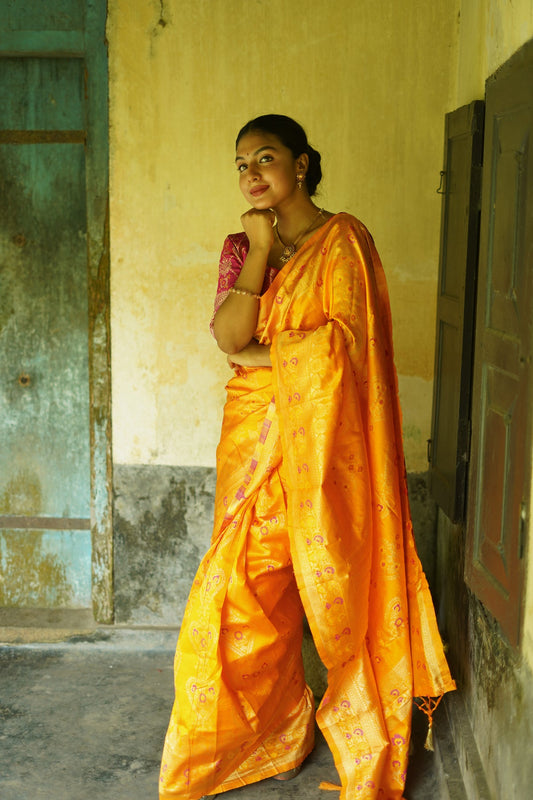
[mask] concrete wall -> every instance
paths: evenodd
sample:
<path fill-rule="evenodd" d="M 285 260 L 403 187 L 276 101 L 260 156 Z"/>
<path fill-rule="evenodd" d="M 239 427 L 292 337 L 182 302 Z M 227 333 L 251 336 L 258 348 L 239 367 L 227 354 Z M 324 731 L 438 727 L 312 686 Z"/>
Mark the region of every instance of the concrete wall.
<path fill-rule="evenodd" d="M 454 526 L 439 512 L 437 582 L 441 623 L 450 645 L 449 656 L 460 690 L 456 698 L 451 698 L 449 713 L 455 741 L 465 774 L 470 797 L 519 798 L 530 796 L 533 777 L 533 763 L 529 756 L 533 727 L 533 547 L 528 547 L 527 586 L 522 643 L 518 649 L 511 648 L 502 637 L 497 623 L 464 583 L 464 548 L 465 532 L 462 526 Z M 457 87 L 452 109 L 484 97 L 485 80 L 533 36 L 533 4 L 527 0 L 462 0 L 460 11 Z"/>
<path fill-rule="evenodd" d="M 155 466 L 131 466 L 117 465 L 114 474 L 115 501 L 114 516 L 115 542 L 115 623 L 176 626 L 181 621 L 187 597 L 199 562 L 209 545 L 212 530 L 215 482 L 215 468 Z"/>

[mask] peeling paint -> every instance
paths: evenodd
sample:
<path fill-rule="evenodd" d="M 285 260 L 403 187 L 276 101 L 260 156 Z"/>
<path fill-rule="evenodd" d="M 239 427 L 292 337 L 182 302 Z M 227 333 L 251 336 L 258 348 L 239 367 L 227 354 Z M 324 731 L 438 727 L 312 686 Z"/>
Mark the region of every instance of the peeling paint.
<path fill-rule="evenodd" d="M 156 8 L 156 13 L 158 16 L 157 21 L 152 25 L 151 34 L 152 39 L 159 37 L 164 30 L 171 22 L 171 16 L 165 0 L 156 0 L 153 4 Z"/>
<path fill-rule="evenodd" d="M 42 505 L 42 497 L 41 484 L 36 474 L 31 469 L 27 468 L 16 471 L 18 472 L 7 482 L 3 491 L 0 495 L 0 514 L 29 515 L 40 513 Z"/>
<path fill-rule="evenodd" d="M 68 605 L 72 597 L 72 591 L 66 576 L 65 564 L 57 557 L 43 551 L 45 533 L 41 531 L 17 531 L 7 530 L 0 533 L 0 606 L 8 607 L 17 606 L 54 607 Z"/>
<path fill-rule="evenodd" d="M 164 28 L 168 23 L 167 18 L 166 20 L 167 11 L 165 7 L 165 3 L 164 0 L 160 0 L 160 16 L 157 24 Z"/>
<path fill-rule="evenodd" d="M 88 207 L 87 223 L 88 233 L 87 247 L 89 284 L 89 356 L 91 480 L 91 503 L 93 608 L 96 621 L 104 623 L 113 623 L 113 584 L 111 417 L 109 272 L 108 135 L 109 124 L 108 107 L 108 78 L 106 29 L 107 7 L 105 0 L 99 0 L 87 6 L 85 39 L 87 43 L 86 61 L 89 120 L 88 129 L 88 145 L 86 151 Z"/>
<path fill-rule="evenodd" d="M 112 493 L 111 391 L 109 284 L 109 209 L 107 203 L 101 230 L 95 231 L 96 238 L 90 237 L 89 256 L 91 278 L 89 282 L 89 382 L 91 417 L 90 443 L 91 447 L 91 494 L 93 606 L 96 619 L 100 622 L 111 623 L 114 617 L 113 576 Z"/>
<path fill-rule="evenodd" d="M 100 622 L 112 622 L 112 570 L 108 226 L 106 212 L 108 197 L 108 81 L 105 30 L 107 7 L 106 0 L 70 1 L 58 13 L 57 3 L 10 4 L 10 11 L 1 28 L 19 32 L 20 57 L 6 58 L 0 90 L 8 130 L 3 133 L 0 156 L 7 167 L 0 171 L 0 197 L 4 198 L 0 247 L 9 275 L 2 275 L 0 321 L 3 350 L 1 386 L 9 411 L 3 431 L 0 458 L 0 513 L 87 519 L 90 511 L 95 545 L 95 613 Z M 4 600 L 11 603 L 26 582 L 26 597 L 21 595 L 20 604 L 62 605 L 69 602 L 86 607 L 91 601 L 91 541 L 87 532 L 71 530 L 70 538 L 64 531 L 14 531 L 1 537 Z M 38 31 L 41 44 L 49 46 L 50 57 L 34 57 L 34 32 Z M 71 58 L 70 41 L 82 42 L 83 58 Z M 91 324 L 87 342 L 87 277 L 89 284 Z M 89 403 L 87 351 L 94 385 Z"/>

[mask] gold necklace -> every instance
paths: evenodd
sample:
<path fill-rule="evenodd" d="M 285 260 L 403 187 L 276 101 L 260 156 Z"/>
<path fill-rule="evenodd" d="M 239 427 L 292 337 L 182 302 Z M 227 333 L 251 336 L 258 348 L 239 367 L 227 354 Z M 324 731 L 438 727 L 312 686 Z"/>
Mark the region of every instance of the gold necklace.
<path fill-rule="evenodd" d="M 298 243 L 308 231 L 310 231 L 318 219 L 323 214 L 324 208 L 320 209 L 307 228 L 299 234 L 292 244 L 286 244 L 281 238 L 277 225 L 276 223 L 275 229 L 278 240 L 284 249 L 278 259 L 283 263 L 287 263 L 296 252 Z"/>

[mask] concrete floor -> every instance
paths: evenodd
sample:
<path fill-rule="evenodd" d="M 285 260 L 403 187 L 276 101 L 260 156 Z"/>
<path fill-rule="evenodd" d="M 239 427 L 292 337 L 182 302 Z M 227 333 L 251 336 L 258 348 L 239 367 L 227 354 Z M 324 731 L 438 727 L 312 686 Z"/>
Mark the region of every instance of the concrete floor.
<path fill-rule="evenodd" d="M 14 629 L 0 629 L 0 670 L 0 799 L 8 800 L 157 800 L 157 782 L 161 750 L 172 701 L 172 665 L 176 631 L 101 628 L 57 641 L 58 634 L 39 635 L 39 631 L 13 633 Z M 317 745 L 298 777 L 293 782 L 281 784 L 272 779 L 226 793 L 223 800 L 293 800 L 304 797 L 308 800 L 325 800 L 339 796 L 318 789 L 321 780 L 337 781 L 337 775 L 328 749 L 321 735 L 317 733 Z M 426 752 L 422 746 L 425 725 L 419 711 L 415 713 L 415 751 L 410 764 L 405 800 L 424 800 L 443 797 L 439 786 L 434 754 Z"/>

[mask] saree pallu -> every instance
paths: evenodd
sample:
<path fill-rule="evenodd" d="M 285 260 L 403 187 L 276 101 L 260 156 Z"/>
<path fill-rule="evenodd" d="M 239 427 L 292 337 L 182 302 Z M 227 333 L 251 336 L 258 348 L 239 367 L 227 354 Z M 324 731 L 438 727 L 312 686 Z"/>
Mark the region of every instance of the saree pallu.
<path fill-rule="evenodd" d="M 415 549 L 408 504 L 389 303 L 383 270 L 370 235 L 362 224 L 348 214 L 337 214 L 321 227 L 283 268 L 261 299 L 256 338 L 271 346 L 272 368 L 241 369 L 229 383 L 218 456 L 215 524 L 211 547 L 199 568 L 185 613 L 175 658 L 176 697 L 165 742 L 160 781 L 160 799 L 198 800 L 204 794 L 226 791 L 285 771 L 302 762 L 313 746 L 314 700 L 305 682 L 301 657 L 302 617 L 305 612 L 320 656 L 328 670 L 328 688 L 315 717 L 332 751 L 341 782 L 340 800 L 400 800 L 405 782 L 413 696 L 438 696 L 455 688 L 446 663 L 427 583 Z"/>

